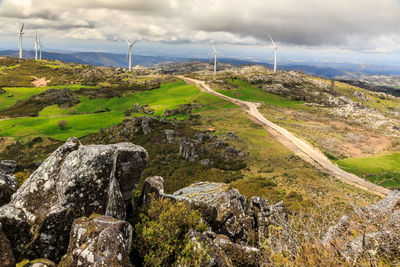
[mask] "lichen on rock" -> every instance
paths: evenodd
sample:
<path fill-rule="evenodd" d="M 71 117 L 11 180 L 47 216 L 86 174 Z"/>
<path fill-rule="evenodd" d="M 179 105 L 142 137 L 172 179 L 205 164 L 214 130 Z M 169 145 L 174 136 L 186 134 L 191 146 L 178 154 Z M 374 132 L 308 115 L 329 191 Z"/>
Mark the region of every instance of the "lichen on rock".
<path fill-rule="evenodd" d="M 84 216 L 89 216 L 94 213 L 113 216 L 119 219 L 125 219 L 126 208 L 139 184 L 142 173 L 147 163 L 148 156 L 145 149 L 131 143 L 122 143 L 111 145 L 94 145 L 82 146 L 76 138 L 70 138 L 67 142 L 50 155 L 13 196 L 10 203 L 0 208 L 0 220 L 7 236 L 14 245 L 13 249 L 15 254 L 33 258 L 48 258 L 56 261 L 64 254 L 67 247 L 70 228 L 75 219 Z"/>

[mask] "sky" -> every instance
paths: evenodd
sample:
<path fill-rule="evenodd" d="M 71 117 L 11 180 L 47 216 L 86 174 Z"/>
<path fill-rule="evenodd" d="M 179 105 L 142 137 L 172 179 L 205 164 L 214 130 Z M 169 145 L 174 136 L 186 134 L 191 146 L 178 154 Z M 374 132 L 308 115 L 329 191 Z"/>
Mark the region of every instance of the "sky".
<path fill-rule="evenodd" d="M 210 42 L 214 41 L 220 56 L 266 61 L 271 60 L 271 43 L 266 35 L 267 31 L 280 46 L 278 51 L 281 60 L 296 62 L 310 61 L 323 62 L 337 61 L 338 62 L 396 64 L 400 65 L 400 0 L 395 0 L 159 0 L 0 0 L 0 50 L 18 48 L 18 27 L 25 22 L 24 49 L 32 49 L 35 32 L 39 34 L 47 50 L 98 51 L 118 53 L 125 53 L 127 48 L 126 40 L 139 40 L 134 51 L 139 54 L 150 55 L 208 57 L 212 50 Z"/>

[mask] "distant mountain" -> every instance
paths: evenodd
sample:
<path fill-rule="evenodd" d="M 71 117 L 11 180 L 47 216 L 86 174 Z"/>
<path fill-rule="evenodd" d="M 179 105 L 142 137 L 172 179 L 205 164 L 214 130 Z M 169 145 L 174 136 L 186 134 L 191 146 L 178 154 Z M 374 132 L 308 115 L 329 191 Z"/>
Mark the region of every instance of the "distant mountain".
<path fill-rule="evenodd" d="M 361 76 L 370 75 L 400 75 L 400 69 L 388 66 L 367 66 L 356 64 L 332 63 L 327 63 L 324 65 L 314 63 L 294 64 L 286 63 L 282 65 L 278 65 L 278 69 L 291 70 L 300 70 L 307 74 L 324 77 L 332 79 L 353 80 L 359 80 Z M 101 52 L 72 52 L 68 53 L 48 52 L 43 52 L 42 56 L 44 59 L 59 60 L 81 64 L 89 64 L 97 66 L 127 67 L 126 55 L 122 54 L 118 54 Z M 168 62 L 189 62 L 193 61 L 210 62 L 208 59 L 173 57 L 157 56 L 137 55 L 133 55 L 133 61 L 135 65 L 152 66 L 159 63 Z M 251 64 L 258 64 L 269 67 L 273 65 L 253 61 L 231 58 L 220 58 L 218 62 L 227 63 L 234 65 Z M 0 56 L 10 56 L 17 57 L 19 51 L 15 50 L 0 51 Z M 30 50 L 24 52 L 24 58 L 34 58 L 34 51 Z"/>

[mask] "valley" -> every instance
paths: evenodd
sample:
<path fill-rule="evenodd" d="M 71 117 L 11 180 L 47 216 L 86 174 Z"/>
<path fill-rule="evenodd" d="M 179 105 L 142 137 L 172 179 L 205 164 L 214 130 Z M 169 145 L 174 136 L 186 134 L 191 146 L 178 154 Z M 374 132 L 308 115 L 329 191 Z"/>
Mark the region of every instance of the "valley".
<path fill-rule="evenodd" d="M 399 186 L 398 159 L 400 131 L 396 128 L 399 122 L 400 98 L 294 72 L 280 71 L 274 75 L 269 69 L 259 66 L 246 66 L 228 67 L 214 75 L 195 64 L 177 65 L 157 69 L 141 67 L 130 72 L 120 68 L 109 68 L 49 61 L 38 61 L 1 58 L 0 62 L 5 66 L 0 72 L 0 82 L 3 86 L 0 93 L 0 160 L 16 160 L 16 179 L 21 185 L 56 149 L 75 136 L 83 146 L 116 144 L 128 141 L 142 147 L 149 153 L 147 167 L 143 169 L 143 177 L 163 176 L 163 193 L 170 194 L 199 182 L 225 183 L 249 199 L 257 195 L 267 199 L 272 206 L 283 201 L 288 214 L 288 222 L 298 243 L 305 244 L 324 237 L 325 233 L 342 216 L 356 207 L 373 204 Z M 146 179 L 141 179 L 135 194 L 140 195 Z M 38 78 L 49 82 L 38 87 L 33 84 Z"/>

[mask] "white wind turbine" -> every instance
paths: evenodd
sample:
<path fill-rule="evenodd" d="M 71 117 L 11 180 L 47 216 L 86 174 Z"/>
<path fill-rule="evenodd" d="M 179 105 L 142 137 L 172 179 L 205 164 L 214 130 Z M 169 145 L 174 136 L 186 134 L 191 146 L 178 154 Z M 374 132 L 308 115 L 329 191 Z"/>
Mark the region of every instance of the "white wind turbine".
<path fill-rule="evenodd" d="M 35 60 L 38 60 L 38 50 L 40 45 L 38 39 L 37 33 L 36 31 L 35 43 L 34 41 L 35 55 Z"/>
<path fill-rule="evenodd" d="M 39 55 L 39 59 L 42 60 L 42 48 L 44 48 L 44 47 L 41 42 L 39 38 L 39 50 L 40 48 L 39 52 L 40 51 Z"/>
<path fill-rule="evenodd" d="M 269 34 L 268 32 L 267 34 L 271 41 L 273 45 L 273 49 L 271 55 L 274 54 L 274 73 L 276 73 L 277 65 L 277 51 L 278 47 L 275 43 L 272 38 Z"/>
<path fill-rule="evenodd" d="M 137 43 L 139 41 L 136 41 L 132 43 L 132 42 L 128 40 L 127 42 L 128 46 L 128 49 L 126 59 L 128 60 L 129 57 L 129 71 L 131 71 L 132 67 L 132 51 L 133 45 Z"/>
<path fill-rule="evenodd" d="M 216 75 L 216 71 L 217 57 L 217 52 L 215 47 L 213 41 L 211 42 L 212 44 L 213 49 L 214 63 L 214 75 Z"/>
<path fill-rule="evenodd" d="M 24 32 L 23 33 L 24 26 L 24 22 L 21 27 L 20 29 L 19 27 L 19 58 L 23 59 L 21 58 L 23 57 L 22 54 L 22 40 Z"/>

